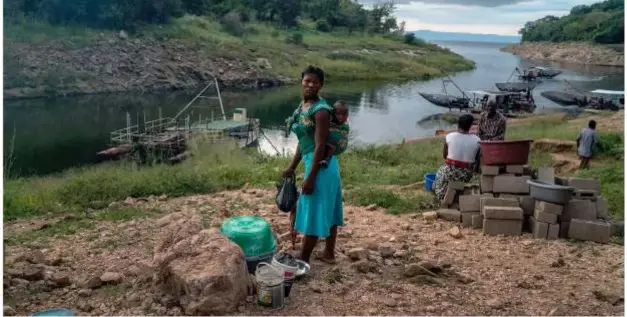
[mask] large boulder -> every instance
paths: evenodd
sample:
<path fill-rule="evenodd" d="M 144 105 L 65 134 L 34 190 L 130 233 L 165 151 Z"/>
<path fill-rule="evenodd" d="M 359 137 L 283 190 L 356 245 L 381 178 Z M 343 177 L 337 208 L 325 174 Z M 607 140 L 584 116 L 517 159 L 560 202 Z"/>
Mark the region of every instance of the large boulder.
<path fill-rule="evenodd" d="M 249 277 L 242 250 L 236 245 L 220 234 L 217 229 L 202 230 L 199 217 L 191 216 L 175 220 L 164 229 L 165 235 L 155 249 L 154 260 L 157 270 L 154 283 L 165 293 L 175 297 L 186 315 L 227 315 L 235 311 L 240 304 L 246 300 L 251 281 Z"/>

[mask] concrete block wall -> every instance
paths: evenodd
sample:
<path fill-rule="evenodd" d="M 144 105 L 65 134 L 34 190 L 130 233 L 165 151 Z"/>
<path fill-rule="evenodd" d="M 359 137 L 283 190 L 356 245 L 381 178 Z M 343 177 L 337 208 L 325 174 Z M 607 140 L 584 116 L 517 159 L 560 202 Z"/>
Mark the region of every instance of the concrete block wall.
<path fill-rule="evenodd" d="M 609 242 L 611 235 L 618 233 L 610 219 L 607 201 L 600 194 L 600 183 L 594 180 L 554 177 L 554 169 L 543 167 L 537 173 L 541 181 L 577 187 L 572 199 L 565 206 L 537 200 L 530 196 L 527 181 L 532 178 L 527 174 L 528 166 L 483 166 L 479 184 L 467 184 L 451 182 L 442 205 L 443 209 L 437 211 L 438 218 L 459 223 L 465 228 L 481 229 L 485 235 L 520 236 L 526 229 L 535 238 L 552 240 L 562 238 L 568 238 L 605 243 Z"/>

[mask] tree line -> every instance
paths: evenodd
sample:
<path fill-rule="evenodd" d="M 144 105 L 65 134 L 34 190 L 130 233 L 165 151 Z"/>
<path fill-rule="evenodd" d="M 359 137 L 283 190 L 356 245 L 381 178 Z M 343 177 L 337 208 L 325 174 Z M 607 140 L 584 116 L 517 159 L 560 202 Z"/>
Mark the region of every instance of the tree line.
<path fill-rule="evenodd" d="M 400 30 L 401 28 L 393 14 L 395 8 L 392 2 L 374 5 L 371 9 L 365 8 L 354 0 L 129 0 L 5 0 L 4 9 L 5 17 L 26 16 L 45 20 L 53 24 L 72 25 L 81 25 L 96 28 L 133 30 L 143 24 L 168 23 L 171 19 L 187 14 L 202 16 L 212 16 L 220 20 L 228 18 L 245 22 L 253 20 L 272 23 L 285 28 L 297 27 L 300 18 L 315 20 L 317 30 L 326 32 L 341 28 L 352 32 L 356 31 L 382 34 Z"/>
<path fill-rule="evenodd" d="M 590 41 L 605 44 L 618 44 L 624 42 L 624 0 L 608 0 L 602 2 L 590 5 L 579 5 L 572 8 L 569 15 L 564 16 L 560 18 L 553 16 L 547 16 L 535 21 L 527 22 L 519 32 L 522 36 L 522 41 L 548 41 L 555 42 L 578 41 Z"/>

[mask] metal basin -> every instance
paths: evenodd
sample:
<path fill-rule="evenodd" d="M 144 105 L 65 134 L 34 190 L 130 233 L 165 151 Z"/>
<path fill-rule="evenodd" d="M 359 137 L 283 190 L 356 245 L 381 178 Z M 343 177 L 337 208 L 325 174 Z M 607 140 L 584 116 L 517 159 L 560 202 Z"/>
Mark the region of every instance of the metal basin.
<path fill-rule="evenodd" d="M 567 204 L 572 198 L 574 190 L 574 187 L 557 185 L 544 182 L 536 180 L 528 180 L 527 182 L 530 186 L 530 196 L 537 200 L 543 201 L 545 202 L 563 205 Z"/>

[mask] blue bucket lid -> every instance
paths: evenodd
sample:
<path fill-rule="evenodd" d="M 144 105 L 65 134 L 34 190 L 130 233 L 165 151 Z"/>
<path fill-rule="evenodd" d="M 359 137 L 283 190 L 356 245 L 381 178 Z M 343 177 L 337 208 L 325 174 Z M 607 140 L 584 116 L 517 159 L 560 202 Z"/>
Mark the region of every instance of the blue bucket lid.
<path fill-rule="evenodd" d="M 44 310 L 33 314 L 30 316 L 75 316 L 75 315 L 70 309 L 64 308 L 54 308 L 56 309 L 52 309 Z"/>

